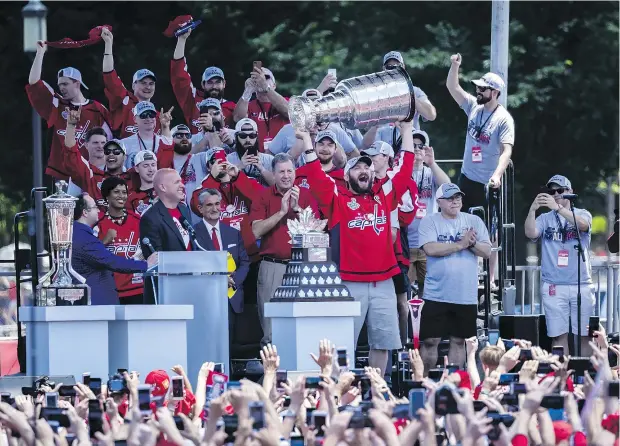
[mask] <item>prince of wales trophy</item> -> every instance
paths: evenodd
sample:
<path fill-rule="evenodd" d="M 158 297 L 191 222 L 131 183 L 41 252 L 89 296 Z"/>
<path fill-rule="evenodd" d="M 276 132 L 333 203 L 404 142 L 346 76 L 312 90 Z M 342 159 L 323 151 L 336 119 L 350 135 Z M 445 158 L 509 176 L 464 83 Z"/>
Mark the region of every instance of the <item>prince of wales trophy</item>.
<path fill-rule="evenodd" d="M 346 286 L 342 284 L 336 264 L 331 259 L 331 251 L 329 247 L 329 234 L 322 232 L 328 220 L 317 220 L 311 208 L 307 207 L 300 212 L 297 220 L 288 220 L 287 224 L 292 246 L 291 260 L 287 265 L 282 285 L 276 289 L 272 302 L 305 302 L 329 300 L 334 301 L 350 301 L 354 300 Z"/>
<path fill-rule="evenodd" d="M 67 183 L 59 180 L 56 184 L 57 192 L 43 200 L 47 211 L 50 242 L 53 262 L 50 271 L 42 278 L 36 289 L 36 306 L 55 306 L 90 305 L 90 288 L 83 277 L 73 270 L 71 265 L 73 220 L 77 198 L 66 193 Z"/>

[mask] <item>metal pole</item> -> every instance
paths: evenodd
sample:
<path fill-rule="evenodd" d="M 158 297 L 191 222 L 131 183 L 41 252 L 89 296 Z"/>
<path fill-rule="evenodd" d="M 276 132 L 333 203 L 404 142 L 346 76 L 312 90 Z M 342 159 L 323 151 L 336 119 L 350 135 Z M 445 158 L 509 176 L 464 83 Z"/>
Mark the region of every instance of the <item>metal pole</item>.
<path fill-rule="evenodd" d="M 491 45 L 491 71 L 501 76 L 505 83 L 506 88 L 500 96 L 499 101 L 502 106 L 507 107 L 508 65 L 508 61 L 509 51 L 508 47 L 509 39 L 509 1 L 492 1 L 492 8 Z"/>
<path fill-rule="evenodd" d="M 33 188 L 43 187 L 43 163 L 42 140 L 41 118 L 33 107 L 32 109 L 32 124 L 33 146 Z M 36 232 L 36 246 L 30 249 L 36 249 L 38 271 L 43 271 L 43 255 L 45 251 L 44 209 L 42 199 L 42 194 L 35 192 L 34 197 Z"/>

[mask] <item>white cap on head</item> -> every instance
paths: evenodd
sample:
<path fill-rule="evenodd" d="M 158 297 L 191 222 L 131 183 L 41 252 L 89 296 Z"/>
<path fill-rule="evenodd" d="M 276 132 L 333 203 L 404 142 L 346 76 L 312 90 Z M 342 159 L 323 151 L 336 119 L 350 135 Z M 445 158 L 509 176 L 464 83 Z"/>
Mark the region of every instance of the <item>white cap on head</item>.
<path fill-rule="evenodd" d="M 248 118 L 244 118 L 240 120 L 236 124 L 235 128 L 235 132 L 241 132 L 244 125 L 251 125 L 254 132 L 258 132 L 257 123 L 253 120 Z"/>
<path fill-rule="evenodd" d="M 152 77 L 154 81 L 156 81 L 156 77 L 154 73 L 150 70 L 146 69 L 141 69 L 137 71 L 136 71 L 133 76 L 133 82 L 139 81 L 147 77 Z"/>
<path fill-rule="evenodd" d="M 67 77 L 74 80 L 79 81 L 82 86 L 86 89 L 88 89 L 88 87 L 84 84 L 81 73 L 78 69 L 71 67 L 67 67 L 58 71 L 58 75 L 57 76 L 58 78 L 63 77 Z"/>
<path fill-rule="evenodd" d="M 556 184 L 561 187 L 571 189 L 572 191 L 572 185 L 570 181 L 569 181 L 567 177 L 560 175 L 553 175 L 555 176 L 551 177 L 547 183 L 547 187 L 551 184 Z"/>
<path fill-rule="evenodd" d="M 404 65 L 404 59 L 401 53 L 397 51 L 390 51 L 384 55 L 383 61 L 383 65 L 385 65 L 388 60 L 393 59 L 397 60 L 400 63 Z"/>
<path fill-rule="evenodd" d="M 146 150 L 142 150 L 137 153 L 134 158 L 134 165 L 137 166 L 141 163 L 145 161 L 149 161 L 152 160 L 157 161 L 157 159 L 156 155 L 152 151 Z"/>
<path fill-rule="evenodd" d="M 424 130 L 413 129 L 412 135 L 414 138 L 417 137 L 422 140 L 423 144 L 426 146 L 430 146 L 430 138 L 427 133 L 428 132 L 422 131 Z"/>
<path fill-rule="evenodd" d="M 452 183 L 444 183 L 437 189 L 436 196 L 437 199 L 447 199 L 457 194 L 465 195 L 456 184 Z"/>
<path fill-rule="evenodd" d="M 373 156 L 380 154 L 382 154 L 392 158 L 395 156 L 393 148 L 387 143 L 383 141 L 375 141 L 369 148 L 362 151 L 361 153 L 362 155 Z"/>
<path fill-rule="evenodd" d="M 503 80 L 499 75 L 495 73 L 490 72 L 487 73 L 479 79 L 470 81 L 474 84 L 479 87 L 486 87 L 491 88 L 498 91 L 503 91 L 505 84 Z"/>
<path fill-rule="evenodd" d="M 347 175 L 350 170 L 354 167 L 360 162 L 363 162 L 373 169 L 373 165 L 372 160 L 370 157 L 363 155 L 362 156 L 351 158 L 346 164 L 344 168 L 344 174 Z"/>
<path fill-rule="evenodd" d="M 157 113 L 157 111 L 155 107 L 151 102 L 147 101 L 142 101 L 137 103 L 135 107 L 133 108 L 133 112 L 134 116 L 139 116 L 143 113 L 147 111 L 152 111 L 156 113 Z"/>

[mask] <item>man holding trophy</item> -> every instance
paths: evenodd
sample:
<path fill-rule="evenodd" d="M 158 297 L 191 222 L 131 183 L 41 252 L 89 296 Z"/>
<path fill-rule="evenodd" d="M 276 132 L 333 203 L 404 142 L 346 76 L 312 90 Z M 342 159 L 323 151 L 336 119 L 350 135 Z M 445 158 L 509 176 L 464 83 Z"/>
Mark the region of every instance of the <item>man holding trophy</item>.
<path fill-rule="evenodd" d="M 401 349 L 395 289 L 392 277 L 400 272 L 392 247 L 393 243 L 390 227 L 390 213 L 397 208 L 399 200 L 406 190 L 412 174 L 414 160 L 412 130 L 414 125 L 410 122 L 401 122 L 403 137 L 402 160 L 394 170 L 394 176 L 373 193 L 374 171 L 372 160 L 367 155 L 349 159 L 344 169 L 344 177 L 347 187 L 337 186 L 322 170 L 308 132 L 299 130 L 299 136 L 305 142 L 304 154 L 307 165 L 307 179 L 310 191 L 321 207 L 329 208 L 330 227 L 340 223 L 340 271 L 343 281 L 355 299 L 361 303 L 361 315 L 355 319 L 355 342 L 367 317 L 370 354 L 368 366 L 381 369 L 381 374 L 385 372 L 389 350 Z"/>

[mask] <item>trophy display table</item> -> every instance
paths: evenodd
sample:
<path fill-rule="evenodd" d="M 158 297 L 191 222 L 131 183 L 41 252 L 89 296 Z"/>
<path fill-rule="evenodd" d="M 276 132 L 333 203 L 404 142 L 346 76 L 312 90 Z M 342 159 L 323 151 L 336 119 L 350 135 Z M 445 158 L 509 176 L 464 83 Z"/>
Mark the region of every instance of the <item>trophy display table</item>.
<path fill-rule="evenodd" d="M 207 361 L 225 364 L 227 371 L 229 366 L 228 287 L 227 251 L 183 251 L 181 252 L 159 252 L 157 277 L 158 285 L 157 299 L 159 304 L 165 308 L 171 305 L 194 305 L 193 319 L 187 321 L 187 376 L 197 376 L 202 364 Z"/>
<path fill-rule="evenodd" d="M 348 352 L 355 352 L 354 317 L 359 316 L 361 311 L 360 302 L 350 301 L 316 301 L 314 302 L 272 302 L 265 304 L 265 316 L 271 318 L 272 330 L 272 341 L 277 347 L 281 361 L 280 368 L 287 370 L 315 370 L 317 366 L 310 356 L 310 352 L 316 352 L 319 345 L 319 340 L 328 339 L 338 348 L 346 348 Z"/>
<path fill-rule="evenodd" d="M 115 306 L 61 306 L 59 307 L 21 307 L 19 311 L 20 321 L 25 323 L 27 328 L 26 346 L 27 364 L 27 376 L 54 375 L 73 375 L 79 382 L 83 372 L 90 372 L 93 377 L 107 378 L 109 370 L 108 328 L 110 322 L 116 320 Z"/>
<path fill-rule="evenodd" d="M 138 371 L 143 378 L 151 371 L 157 369 L 167 369 L 179 363 L 187 371 L 187 323 L 194 318 L 194 308 L 190 305 L 169 305 L 165 306 L 143 305 L 129 305 L 127 306 L 114 306 L 116 319 L 108 324 L 109 336 L 109 375 L 115 374 L 118 368 L 125 368 L 131 371 Z"/>

